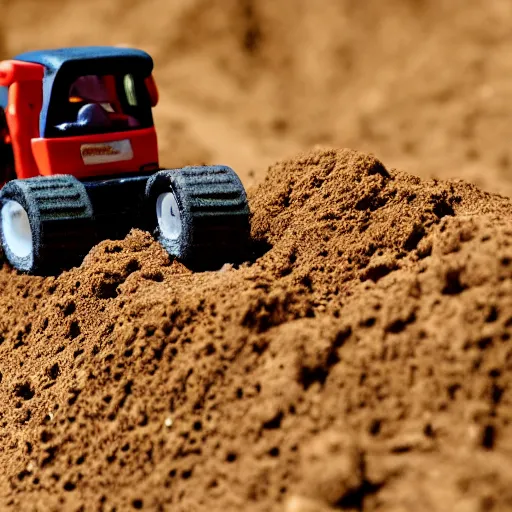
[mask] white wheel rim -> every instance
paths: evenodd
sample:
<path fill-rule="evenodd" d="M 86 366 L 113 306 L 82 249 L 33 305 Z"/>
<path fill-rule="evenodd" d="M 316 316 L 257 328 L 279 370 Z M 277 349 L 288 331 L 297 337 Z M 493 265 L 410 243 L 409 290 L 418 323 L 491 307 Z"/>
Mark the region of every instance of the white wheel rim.
<path fill-rule="evenodd" d="M 17 202 L 9 199 L 3 206 L 1 210 L 2 227 L 3 237 L 6 245 L 11 253 L 18 258 L 25 258 L 33 254 L 32 232 L 27 211 Z"/>
<path fill-rule="evenodd" d="M 168 239 L 174 240 L 178 239 L 182 231 L 182 223 L 179 208 L 175 196 L 172 192 L 165 192 L 167 193 L 160 194 L 157 199 L 156 206 L 157 219 L 161 234 Z"/>

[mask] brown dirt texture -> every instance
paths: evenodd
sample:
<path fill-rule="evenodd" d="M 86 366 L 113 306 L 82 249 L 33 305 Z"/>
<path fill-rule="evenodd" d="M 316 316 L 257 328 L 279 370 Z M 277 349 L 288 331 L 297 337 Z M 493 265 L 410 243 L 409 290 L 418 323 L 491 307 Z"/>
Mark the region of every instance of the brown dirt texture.
<path fill-rule="evenodd" d="M 0 6 L 2 32 L 0 52 L 4 58 L 28 49 L 80 44 L 129 44 L 148 50 L 154 57 L 162 101 L 155 113 L 162 159 L 169 167 L 196 163 L 225 163 L 237 169 L 249 190 L 255 257 L 237 268 L 228 264 L 216 272 L 194 273 L 170 258 L 148 233 L 133 230 L 124 241 L 105 241 L 93 248 L 80 267 L 46 278 L 18 274 L 3 262 L 0 273 L 0 510 L 75 511 L 253 511 L 257 512 L 414 511 L 478 512 L 512 510 L 512 212 L 511 94 L 512 4 L 505 0 L 401 0 L 356 2 L 349 0 L 188 0 L 181 2 L 122 0 L 4 0 Z"/>

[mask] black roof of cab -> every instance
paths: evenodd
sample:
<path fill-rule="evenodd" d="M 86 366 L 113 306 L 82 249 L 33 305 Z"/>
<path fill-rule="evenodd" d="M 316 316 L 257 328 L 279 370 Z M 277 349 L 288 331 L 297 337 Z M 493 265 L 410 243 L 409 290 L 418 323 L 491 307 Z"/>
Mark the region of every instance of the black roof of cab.
<path fill-rule="evenodd" d="M 132 68 L 135 65 L 140 67 L 140 71 L 144 74 L 150 74 L 153 68 L 153 61 L 150 55 L 141 50 L 129 48 L 102 46 L 88 46 L 84 47 L 75 47 L 33 51 L 20 54 L 13 59 L 33 63 L 40 64 L 44 66 L 49 74 L 57 73 L 66 64 L 79 61 L 90 61 L 107 60 L 112 63 L 116 62 L 129 61 Z"/>

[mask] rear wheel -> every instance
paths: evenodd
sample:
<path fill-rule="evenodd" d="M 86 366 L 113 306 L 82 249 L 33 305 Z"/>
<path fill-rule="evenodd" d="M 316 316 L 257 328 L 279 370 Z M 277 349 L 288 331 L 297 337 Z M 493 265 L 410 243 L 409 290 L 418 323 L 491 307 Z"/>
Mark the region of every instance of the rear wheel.
<path fill-rule="evenodd" d="M 245 190 L 239 178 L 231 168 L 223 166 L 202 166 L 160 171 L 149 179 L 146 188 L 146 200 L 149 208 L 153 209 L 150 215 L 150 222 L 155 228 L 155 236 L 170 255 L 174 256 L 193 268 L 202 269 L 210 269 L 219 268 L 224 263 L 237 263 L 245 257 L 249 238 L 249 209 Z"/>
<path fill-rule="evenodd" d="M 72 176 L 39 177 L 22 180 L 12 180 L 5 185 L 0 192 L 0 241 L 5 256 L 12 266 L 21 271 L 28 272 L 49 273 L 72 267 L 80 263 L 83 258 L 95 243 L 93 210 L 85 189 L 82 183 Z"/>

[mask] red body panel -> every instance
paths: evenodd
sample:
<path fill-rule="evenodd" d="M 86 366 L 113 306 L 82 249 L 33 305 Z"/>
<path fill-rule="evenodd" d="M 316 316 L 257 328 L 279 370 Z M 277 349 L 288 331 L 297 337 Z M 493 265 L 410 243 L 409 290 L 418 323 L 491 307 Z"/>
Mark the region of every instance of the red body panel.
<path fill-rule="evenodd" d="M 158 165 L 158 155 L 156 129 L 152 128 L 113 133 L 61 138 L 44 139 L 36 138 L 32 140 L 32 150 L 40 175 L 71 174 L 80 179 L 99 176 L 135 172 L 145 166 Z"/>
<path fill-rule="evenodd" d="M 8 101 L 8 107 L 5 113 L 13 150 L 17 175 L 21 178 L 28 178 L 39 174 L 32 152 L 30 143 L 31 139 L 39 137 L 39 115 L 42 104 L 42 81 L 44 74 L 44 69 L 41 65 L 15 61 L 5 61 L 0 64 L 0 85 L 9 86 Z"/>
<path fill-rule="evenodd" d="M 150 75 L 145 81 L 151 101 L 151 106 L 154 107 L 156 106 L 159 100 L 159 94 L 157 86 L 155 81 L 153 75 Z"/>
<path fill-rule="evenodd" d="M 12 60 L 8 60 L 0 62 L 0 85 L 8 87 L 14 82 L 27 81 L 42 81 L 44 76 L 44 67 L 39 64 L 30 63 Z"/>

